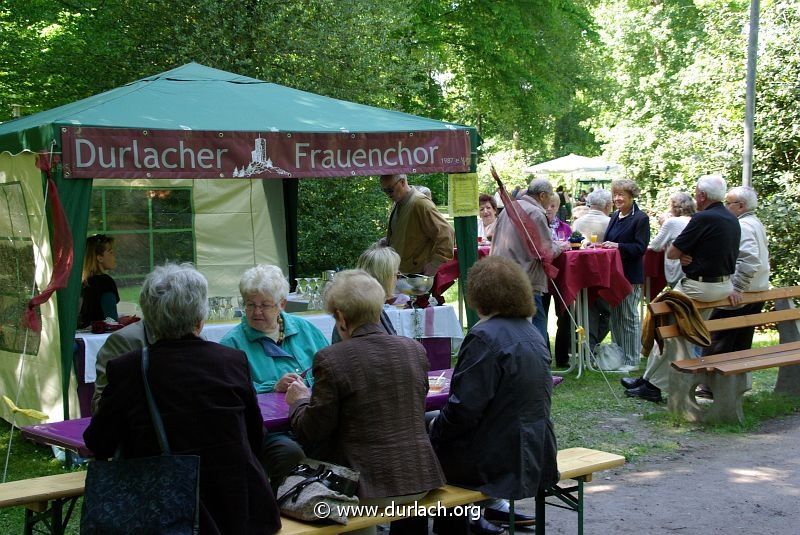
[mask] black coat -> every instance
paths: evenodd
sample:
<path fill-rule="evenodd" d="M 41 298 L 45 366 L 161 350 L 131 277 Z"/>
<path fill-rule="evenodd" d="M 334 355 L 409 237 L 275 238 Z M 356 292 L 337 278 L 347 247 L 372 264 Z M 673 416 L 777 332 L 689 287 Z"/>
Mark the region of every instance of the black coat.
<path fill-rule="evenodd" d="M 621 219 L 619 209 L 611 215 L 609 223 L 605 233 L 604 240 L 618 243 L 621 260 L 626 279 L 632 284 L 642 284 L 644 280 L 644 257 L 650 238 L 649 218 L 646 213 L 640 210 L 638 206 L 634 201 L 631 214 Z"/>
<path fill-rule="evenodd" d="M 450 397 L 433 426 L 431 440 L 449 483 L 479 490 L 487 495 L 500 498 L 519 499 L 536 496 L 537 491 L 558 483 L 557 446 L 550 415 L 552 384 L 549 352 L 540 334 L 529 320 L 495 317 L 475 324 L 462 344 L 450 389 Z"/>
<path fill-rule="evenodd" d="M 158 341 L 150 347 L 149 383 L 163 420 L 172 453 L 199 455 L 201 463 L 200 484 L 200 533 L 272 534 L 280 528 L 279 511 L 262 468 L 256 457 L 263 444 L 263 423 L 244 352 L 191 336 L 183 339 Z M 160 452 L 147 405 L 141 373 L 141 350 L 135 350 L 109 362 L 107 369 L 108 383 L 101 397 L 98 409 L 84 435 L 85 444 L 100 458 L 109 458 L 121 445 L 124 458 L 132 458 L 156 455 Z"/>

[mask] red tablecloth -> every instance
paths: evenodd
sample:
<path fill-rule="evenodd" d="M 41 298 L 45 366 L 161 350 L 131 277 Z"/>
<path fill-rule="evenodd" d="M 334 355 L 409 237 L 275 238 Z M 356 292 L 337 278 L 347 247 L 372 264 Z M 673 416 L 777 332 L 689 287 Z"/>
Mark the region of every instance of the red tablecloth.
<path fill-rule="evenodd" d="M 589 301 L 593 302 L 599 295 L 612 306 L 618 305 L 632 290 L 631 285 L 624 276 L 619 249 L 588 249 L 569 250 L 556 257 L 553 263 L 559 270 L 558 276 L 550 283 L 556 285 L 562 296 L 567 307 L 573 303 L 579 291 L 585 287 L 589 290 Z"/>
<path fill-rule="evenodd" d="M 453 258 L 439 267 L 434 282 L 431 293 L 434 295 L 440 295 L 454 284 L 454 281 L 458 279 L 460 275 L 457 252 L 455 248 Z M 488 255 L 490 251 L 490 246 L 478 246 L 478 260 Z"/>
<path fill-rule="evenodd" d="M 650 280 L 650 295 L 654 297 L 666 287 L 667 283 L 664 270 L 664 261 L 665 251 L 654 251 L 647 248 L 644 259 L 644 273 L 646 278 Z"/>

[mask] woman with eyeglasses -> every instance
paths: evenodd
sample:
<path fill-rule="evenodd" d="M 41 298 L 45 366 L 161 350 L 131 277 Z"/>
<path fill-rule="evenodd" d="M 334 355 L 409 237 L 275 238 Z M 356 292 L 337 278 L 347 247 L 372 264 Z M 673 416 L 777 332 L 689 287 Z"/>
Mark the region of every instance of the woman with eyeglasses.
<path fill-rule="evenodd" d="M 78 328 L 85 328 L 95 321 L 101 321 L 107 318 L 118 320 L 117 304 L 120 300 L 115 280 L 106 272 L 116 268 L 116 259 L 113 247 L 114 241 L 112 237 L 101 234 L 87 237 L 82 273 L 81 303 L 78 318 Z"/>
<path fill-rule="evenodd" d="M 289 292 L 289 283 L 278 266 L 261 264 L 247 270 L 240 279 L 239 288 L 244 304 L 244 313 L 241 323 L 232 329 L 220 340 L 220 344 L 242 350 L 247 356 L 253 384 L 257 393 L 286 392 L 289 385 L 300 380 L 311 387 L 313 380 L 311 371 L 314 355 L 329 344 L 320 330 L 302 317 L 285 313 L 284 309 Z M 291 436 L 285 433 L 269 433 L 265 438 L 261 460 L 275 489 L 291 469 L 305 456 L 301 448 Z"/>

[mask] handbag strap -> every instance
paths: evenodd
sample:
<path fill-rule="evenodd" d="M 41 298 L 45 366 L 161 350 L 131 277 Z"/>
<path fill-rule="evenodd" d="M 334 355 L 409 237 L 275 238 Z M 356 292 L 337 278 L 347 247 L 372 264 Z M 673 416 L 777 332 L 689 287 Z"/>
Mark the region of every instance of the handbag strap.
<path fill-rule="evenodd" d="M 144 388 L 152 421 L 162 454 L 169 455 L 171 452 L 161 417 L 150 388 L 149 382 L 147 377 L 147 373 L 149 368 L 149 350 L 148 346 L 144 346 L 142 352 L 141 364 L 142 370 Z"/>

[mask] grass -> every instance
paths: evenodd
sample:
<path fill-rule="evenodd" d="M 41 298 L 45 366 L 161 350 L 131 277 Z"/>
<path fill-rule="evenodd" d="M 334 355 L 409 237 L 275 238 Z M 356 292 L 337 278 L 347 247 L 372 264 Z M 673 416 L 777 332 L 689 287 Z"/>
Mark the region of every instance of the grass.
<path fill-rule="evenodd" d="M 754 431 L 764 420 L 796 413 L 800 404 L 800 400 L 772 393 L 778 374 L 778 369 L 768 369 L 753 373 L 753 389 L 746 395 L 744 405 L 745 423 L 741 425 L 724 425 L 712 426 L 689 423 L 675 418 L 668 412 L 666 403 L 657 404 L 637 399 L 626 398 L 618 381 L 621 375 L 616 373 L 584 372 L 580 379 L 571 374 L 553 390 L 552 413 L 559 449 L 579 446 L 598 449 L 624 455 L 630 463 L 644 456 L 659 456 L 675 451 L 689 440 L 696 440 L 710 434 L 739 434 Z M 65 472 L 63 464 L 55 459 L 50 448 L 35 445 L 22 439 L 15 430 L 7 480 L 11 481 Z M 24 511 L 18 507 L 0 510 L 0 533 L 19 533 L 23 531 Z M 0 419 L 0 456 L 5 460 L 9 439 L 10 425 Z M 775 332 L 757 333 L 754 346 L 772 345 L 778 341 Z M 80 503 L 65 533 L 78 533 Z"/>

